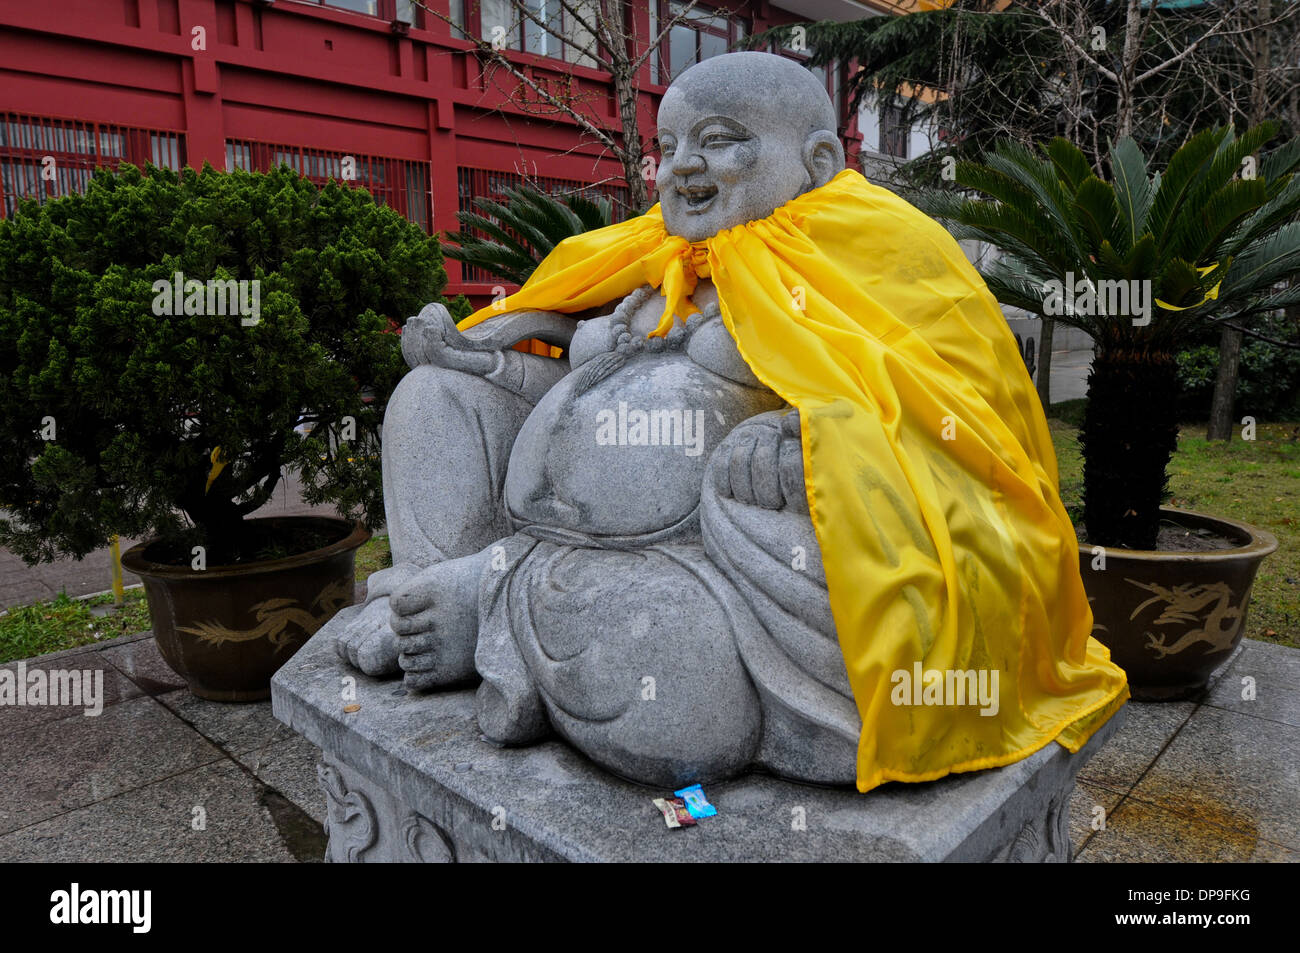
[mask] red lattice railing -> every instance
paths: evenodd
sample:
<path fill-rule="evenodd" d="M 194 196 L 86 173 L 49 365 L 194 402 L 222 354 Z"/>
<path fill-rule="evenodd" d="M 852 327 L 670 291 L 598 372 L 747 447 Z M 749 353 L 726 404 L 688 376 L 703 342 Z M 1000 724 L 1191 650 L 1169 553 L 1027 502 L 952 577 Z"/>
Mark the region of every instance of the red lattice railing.
<path fill-rule="evenodd" d="M 242 170 L 264 172 L 284 164 L 317 184 L 324 184 L 331 178 L 338 182 L 365 188 L 377 201 L 390 207 L 428 232 L 431 220 L 430 166 L 427 161 L 402 159 L 229 138 L 226 142 L 226 171 Z M 348 164 L 351 177 L 344 178 L 344 159 L 352 160 Z"/>
<path fill-rule="evenodd" d="M 148 163 L 178 171 L 186 163 L 185 136 L 181 131 L 156 129 L 0 112 L 0 214 L 10 217 L 22 199 L 34 199 L 40 202 L 84 190 L 95 170 L 99 168 L 116 169 L 122 162 L 129 162 L 142 168 Z"/>

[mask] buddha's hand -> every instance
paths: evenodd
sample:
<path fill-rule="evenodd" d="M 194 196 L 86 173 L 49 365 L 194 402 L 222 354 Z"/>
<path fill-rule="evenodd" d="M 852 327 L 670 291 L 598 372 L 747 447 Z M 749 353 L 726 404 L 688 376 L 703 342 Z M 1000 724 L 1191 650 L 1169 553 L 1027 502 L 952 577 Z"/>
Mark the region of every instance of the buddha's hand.
<path fill-rule="evenodd" d="M 720 497 L 734 498 L 738 502 L 775 510 L 788 508 L 803 513 L 808 512 L 804 475 L 799 412 L 792 408 L 786 411 L 763 414 L 738 426 L 718 448 L 711 463 L 715 489 Z"/>
<path fill-rule="evenodd" d="M 427 364 L 481 376 L 493 370 L 499 360 L 496 348 L 486 348 L 461 334 L 446 307 L 437 303 L 429 303 L 417 315 L 408 319 L 402 330 L 402 354 L 411 368 Z"/>

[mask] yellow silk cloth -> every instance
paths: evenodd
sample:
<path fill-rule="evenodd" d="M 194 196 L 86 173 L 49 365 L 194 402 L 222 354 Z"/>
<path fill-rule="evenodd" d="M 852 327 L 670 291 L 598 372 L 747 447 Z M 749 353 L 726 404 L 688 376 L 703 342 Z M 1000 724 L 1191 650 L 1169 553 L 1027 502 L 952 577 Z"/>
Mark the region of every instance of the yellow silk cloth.
<path fill-rule="evenodd" d="M 1076 537 L 1059 497 L 1057 465 L 1045 417 L 1007 322 L 982 280 L 946 230 L 895 195 L 847 169 L 826 185 L 794 199 L 771 214 L 694 244 L 666 233 L 660 210 L 561 242 L 517 294 L 464 320 L 465 329 L 506 310 L 547 309 L 570 313 L 615 301 L 648 281 L 667 297 L 662 333 L 695 309 L 688 299 L 698 277 L 711 276 L 719 292 L 722 318 L 754 374 L 800 412 L 806 493 L 824 564 L 833 616 L 862 725 L 857 762 L 858 788 L 864 792 L 887 780 L 918 781 L 1019 761 L 1054 739 L 1075 752 L 1128 696 L 1125 676 L 1091 634 L 1092 616 L 1080 575 Z M 997 714 L 983 714 L 979 701 L 958 697 L 952 671 L 981 671 L 998 677 Z"/>

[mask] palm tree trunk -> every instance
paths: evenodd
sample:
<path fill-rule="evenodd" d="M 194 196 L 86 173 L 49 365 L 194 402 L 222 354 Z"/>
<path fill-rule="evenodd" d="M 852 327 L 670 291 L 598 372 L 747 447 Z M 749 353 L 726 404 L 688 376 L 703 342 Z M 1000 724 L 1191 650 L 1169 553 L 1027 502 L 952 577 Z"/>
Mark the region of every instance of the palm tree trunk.
<path fill-rule="evenodd" d="M 1172 353 L 1138 352 L 1099 347 L 1089 376 L 1088 401 L 1079 437 L 1084 459 L 1083 503 L 1088 542 L 1095 545 L 1143 549 L 1155 549 L 1160 517 L 1159 508 L 1166 496 L 1167 467 L 1177 444 L 1177 363 Z"/>

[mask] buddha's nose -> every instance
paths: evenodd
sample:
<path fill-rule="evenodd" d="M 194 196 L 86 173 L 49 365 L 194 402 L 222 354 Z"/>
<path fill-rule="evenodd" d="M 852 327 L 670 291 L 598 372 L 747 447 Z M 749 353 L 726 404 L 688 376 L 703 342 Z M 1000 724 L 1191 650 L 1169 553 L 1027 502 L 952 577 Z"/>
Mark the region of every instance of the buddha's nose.
<path fill-rule="evenodd" d="M 698 153 L 693 153 L 686 150 L 680 150 L 673 157 L 671 161 L 671 171 L 678 176 L 687 176 L 705 171 L 705 162 L 703 156 Z"/>

